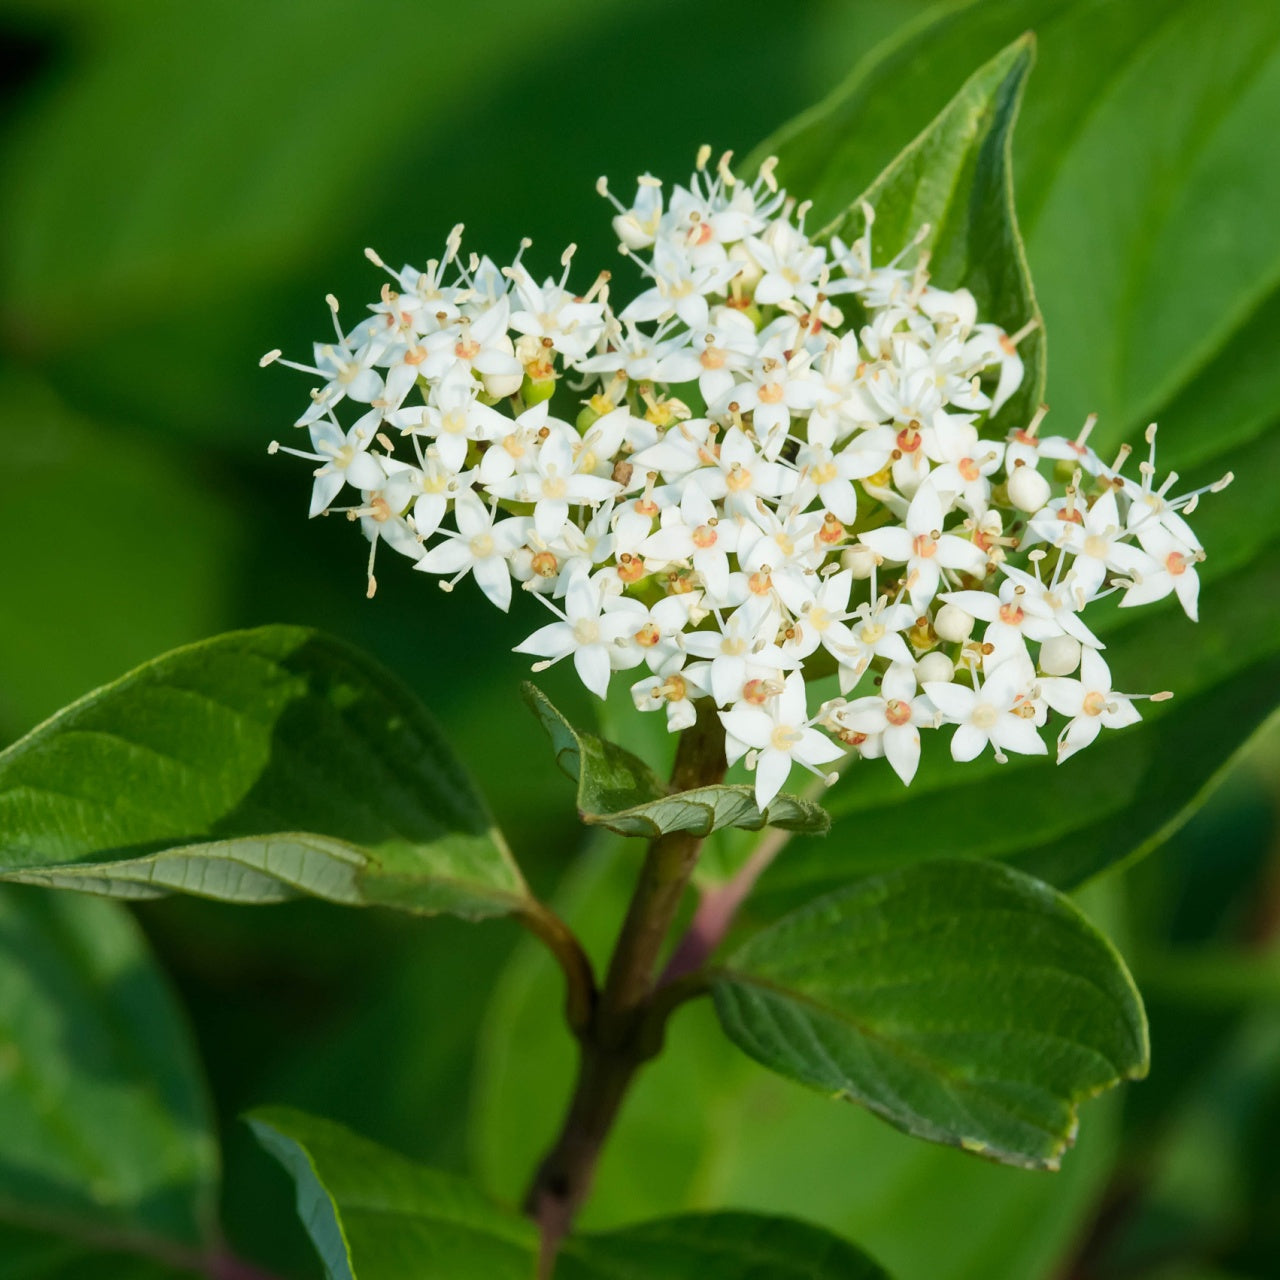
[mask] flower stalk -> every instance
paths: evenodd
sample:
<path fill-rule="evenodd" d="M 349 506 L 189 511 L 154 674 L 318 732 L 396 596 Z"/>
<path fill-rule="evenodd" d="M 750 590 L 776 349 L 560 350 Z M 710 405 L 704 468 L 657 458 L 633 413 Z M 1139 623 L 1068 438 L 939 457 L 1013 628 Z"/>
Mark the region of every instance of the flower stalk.
<path fill-rule="evenodd" d="M 539 1167 L 525 1200 L 525 1210 L 540 1227 L 542 1245 L 539 1277 L 551 1277 L 558 1248 L 590 1191 L 601 1150 L 639 1067 L 658 1050 L 666 1019 L 680 1001 L 654 999 L 658 959 L 698 859 L 704 838 L 691 832 L 669 832 L 651 841 L 593 1013 L 581 1031 L 578 1074 L 560 1134 Z M 670 783 L 673 793 L 719 783 L 726 772 L 724 733 L 712 703 L 701 703 L 695 723 L 681 734 Z M 702 990 L 696 982 L 680 987 L 680 996 L 688 998 Z"/>

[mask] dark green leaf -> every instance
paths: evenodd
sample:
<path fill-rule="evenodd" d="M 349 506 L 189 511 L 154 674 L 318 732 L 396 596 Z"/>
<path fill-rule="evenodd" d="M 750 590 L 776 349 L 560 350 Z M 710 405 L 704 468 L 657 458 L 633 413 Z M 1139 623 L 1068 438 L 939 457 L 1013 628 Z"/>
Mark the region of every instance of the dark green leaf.
<path fill-rule="evenodd" d="M 532 1223 L 491 1200 L 466 1181 L 415 1164 L 330 1122 L 279 1108 L 254 1112 L 248 1120 L 261 1141 L 295 1179 L 299 1211 L 332 1280 L 471 1280 L 528 1280 L 536 1257 L 537 1235 Z M 793 1220 L 739 1213 L 682 1216 L 601 1235 L 573 1237 L 564 1244 L 556 1271 L 557 1280 L 803 1280 L 883 1280 L 885 1273 L 856 1249 L 823 1230 Z"/>
<path fill-rule="evenodd" d="M 448 911 L 471 919 L 510 912 L 527 902 L 525 885 L 473 787 L 420 704 L 390 675 L 353 649 L 320 634 L 297 628 L 272 627 L 230 634 L 165 655 L 76 703 L 0 755 L 0 878 L 130 897 L 152 897 L 176 890 L 229 901 L 264 903 L 304 894 L 350 905 L 386 905 L 417 913 Z"/>
<path fill-rule="evenodd" d="M 998 421 L 1024 422 L 1044 394 L 1045 344 L 1013 203 L 1013 182 L 1010 157 L 1014 121 L 1034 53 L 1031 37 L 1023 37 L 974 73 L 944 110 L 853 203 L 823 229 L 822 236 L 838 235 L 848 243 L 865 231 L 864 202 L 873 208 L 872 261 L 886 263 L 922 233 L 921 248 L 930 254 L 929 269 L 934 283 L 944 288 L 968 287 L 978 301 L 979 315 L 1013 333 L 1034 322 L 1037 327 L 1020 341 L 1019 350 L 1027 369 L 1021 386 L 998 416 Z"/>
<path fill-rule="evenodd" d="M 1037 35 L 1038 66 L 1029 82 L 1015 146 L 1018 207 L 1055 352 L 1049 390 L 1058 432 L 1071 433 L 1087 411 L 1100 411 L 1097 444 L 1134 438 L 1153 412 L 1161 421 L 1159 461 L 1182 470 L 1188 489 L 1234 468 L 1236 485 L 1200 506 L 1194 519 L 1208 552 L 1200 625 L 1192 629 L 1173 608 L 1122 614 L 1099 627 L 1117 683 L 1138 692 L 1173 689 L 1174 702 L 1147 710 L 1144 726 L 1103 740 L 1058 771 L 1044 761 L 956 768 L 941 750 L 929 751 L 909 794 L 882 768 L 857 768 L 827 799 L 835 824 L 826 842 L 796 842 L 766 875 L 753 906 L 768 918 L 859 873 L 955 853 L 1005 858 L 1062 887 L 1154 847 L 1186 818 L 1280 703 L 1274 612 L 1280 509 L 1270 496 L 1280 456 L 1280 363 L 1273 358 L 1280 332 L 1280 224 L 1266 215 L 1280 192 L 1277 167 L 1258 163 L 1280 109 L 1280 10 L 1266 0 L 1245 0 L 1224 24 L 1212 8 L 1185 0 L 1138 0 L 1118 7 L 1091 0 L 1011 0 L 952 6 L 861 60 L 843 87 L 760 149 L 780 155 L 779 178 L 799 195 L 813 197 L 818 220 L 834 217 L 944 101 L 956 69 L 987 59 L 1031 27 Z M 899 839 L 910 803 L 913 839 Z"/>
<path fill-rule="evenodd" d="M 100 1247 L 163 1255 L 207 1247 L 213 1232 L 218 1156 L 200 1072 L 179 1011 L 130 915 L 116 904 L 76 896 L 48 895 L 8 886 L 0 888 L 0 1219 L 32 1230 L 0 1235 L 0 1275 L 12 1276 L 111 1274 L 54 1265 Z"/>
<path fill-rule="evenodd" d="M 597 1235 L 579 1237 L 568 1242 L 562 1263 L 556 1269 L 557 1280 L 887 1280 L 887 1273 L 857 1248 L 824 1230 L 794 1219 L 738 1212 L 684 1215 Z"/>
<path fill-rule="evenodd" d="M 523 685 L 524 697 L 549 734 L 561 769 L 578 784 L 577 807 L 583 823 L 601 826 L 623 835 L 650 838 L 672 831 L 690 831 L 704 836 L 727 826 L 757 830 L 765 826 L 821 834 L 829 825 L 829 817 L 821 807 L 797 796 L 779 795 L 762 813 L 755 804 L 752 786 L 718 784 L 672 794 L 649 766 L 621 746 L 575 729 L 534 685 Z"/>
<path fill-rule="evenodd" d="M 907 1132 L 1026 1167 L 1054 1168 L 1075 1135 L 1077 1102 L 1148 1069 L 1146 1025 L 1139 997 L 1118 953 L 1067 899 L 1028 877 L 995 864 L 955 861 L 921 864 L 855 883 L 802 908 L 751 938 L 716 977 L 713 990 L 722 1026 L 737 1045 L 770 1068 L 826 1092 L 859 1102 Z"/>
<path fill-rule="evenodd" d="M 1118 442 L 1139 427 L 1220 352 L 1259 331 L 1253 322 L 1273 297 L 1280 268 L 1280 227 L 1266 215 L 1280 193 L 1280 171 L 1259 161 L 1280 108 L 1280 11 L 1268 0 L 1241 0 L 1226 24 L 1212 7 L 1189 0 L 1134 0 L 1119 6 L 1092 0 L 1006 0 L 1002 4 L 960 3 L 936 12 L 864 57 L 861 41 L 848 48 L 849 77 L 827 99 L 786 126 L 753 153 L 747 168 L 767 154 L 779 155 L 778 178 L 799 196 L 813 198 L 818 221 L 837 216 L 944 103 L 960 70 L 985 61 L 1030 28 L 1037 36 L 1037 71 L 1030 82 L 1015 145 L 1017 201 L 1033 274 L 1055 348 L 1048 398 L 1069 430 L 1090 410 L 1101 413 L 1099 435 Z"/>

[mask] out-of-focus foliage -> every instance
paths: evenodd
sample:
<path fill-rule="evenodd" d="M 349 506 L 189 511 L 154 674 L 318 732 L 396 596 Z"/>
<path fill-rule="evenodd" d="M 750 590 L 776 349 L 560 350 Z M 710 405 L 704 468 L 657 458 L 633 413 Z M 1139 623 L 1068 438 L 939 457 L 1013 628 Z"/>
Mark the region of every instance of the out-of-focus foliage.
<path fill-rule="evenodd" d="M 980 64 L 1029 27 L 1038 41 L 1014 147 L 1018 211 L 1046 324 L 1052 421 L 1064 431 L 1095 409 L 1106 441 L 1137 437 L 1150 416 L 1161 420 L 1161 459 L 1196 484 L 1234 466 L 1238 485 L 1203 508 L 1207 625 L 1123 627 L 1107 637 L 1145 686 L 1180 690 L 1151 731 L 1162 748 L 1125 772 L 1109 760 L 1116 797 L 1159 796 L 1155 817 L 1214 774 L 1220 719 L 1265 713 L 1247 678 L 1274 629 L 1280 241 L 1272 138 L 1280 110 L 1280 19 L 1269 0 L 1235 3 L 1227 17 L 1197 0 L 1005 0 L 941 5 L 925 34 L 915 0 L 711 3 L 630 8 L 613 3 L 433 5 L 269 0 L 158 6 L 135 0 L 10 0 L 0 8 L 17 72 L 0 117 L 0 413 L 6 448 L 0 483 L 7 612 L 0 638 L 0 731 L 12 740 L 58 706 L 164 650 L 237 625 L 317 624 L 374 651 L 426 700 L 490 798 L 536 888 L 568 882 L 596 947 L 614 931 L 633 855 L 582 837 L 538 725 L 517 707 L 518 633 L 468 592 L 444 600 L 408 571 L 383 572 L 378 598 L 365 602 L 360 543 L 332 521 L 305 522 L 306 478 L 266 460 L 265 444 L 293 418 L 296 383 L 255 367 L 268 346 L 299 352 L 328 324 L 321 295 L 330 287 L 349 305 L 378 287 L 359 250 L 368 242 L 394 262 L 433 257 L 454 221 L 468 220 L 468 243 L 504 252 L 529 233 L 532 264 L 549 271 L 570 239 L 586 260 L 615 265 L 606 209 L 591 192 L 596 175 L 685 174 L 701 141 L 745 151 L 860 65 L 847 122 L 814 132 L 812 156 L 845 147 L 850 194 L 862 189 Z M 643 1079 L 606 1159 L 589 1226 L 725 1205 L 796 1214 L 854 1237 L 903 1279 L 1267 1277 L 1279 1247 L 1280 1191 L 1271 1154 L 1280 1135 L 1280 884 L 1275 753 L 1254 755 L 1162 851 L 1088 903 L 1102 925 L 1130 916 L 1122 938 L 1151 1013 L 1153 1074 L 1118 1107 L 1088 1105 L 1080 1144 L 1053 1178 L 999 1168 L 917 1142 L 769 1076 L 726 1043 L 705 1006 L 680 1012 L 669 1054 Z M 572 1071 L 567 1036 L 543 1045 L 531 1030 L 554 1016 L 562 993 L 549 963 L 522 945 L 503 974 L 515 931 L 295 904 L 260 914 L 180 900 L 146 907 L 140 917 L 189 1009 L 223 1124 L 226 1225 L 239 1249 L 298 1277 L 317 1274 L 285 1181 L 233 1116 L 268 1100 L 335 1117 L 399 1150 L 518 1196 Z M 1058 772 L 1049 801 L 1022 790 L 1012 766 L 980 817 L 1002 849 L 1045 848 L 1065 832 L 1107 862 L 1164 833 L 1153 819 L 1139 837 L 1072 803 L 1084 759 Z M 869 771 L 833 803 L 840 824 L 878 823 L 857 856 L 867 870 L 907 824 Z M 16 1226 L 0 1233 L 0 1258 L 42 1280 L 101 1265 Z M 5 892 L 26 932 L 77 902 L 30 907 L 31 890 Z M 591 718 L 581 695 L 549 674 L 548 690 L 576 724 Z M 113 904 L 88 904 L 92 915 L 100 947 L 123 927 Z M 949 796 L 922 791 L 926 829 L 951 816 Z M 173 1277 L 173 1267 L 141 1262 L 128 1280 Z M 484 1019 L 484 1071 L 473 1081 L 474 1040 Z M 776 868 L 778 893 L 809 854 Z"/>

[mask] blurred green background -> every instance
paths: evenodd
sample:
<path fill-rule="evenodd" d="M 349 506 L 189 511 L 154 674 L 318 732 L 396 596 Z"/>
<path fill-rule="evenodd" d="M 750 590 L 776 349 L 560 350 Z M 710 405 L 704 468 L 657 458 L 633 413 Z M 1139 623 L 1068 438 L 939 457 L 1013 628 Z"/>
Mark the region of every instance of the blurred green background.
<path fill-rule="evenodd" d="M 1019 208 L 1049 333 L 1051 420 L 1065 433 L 1096 408 L 1108 440 L 1137 435 L 1152 415 L 1179 429 L 1178 459 L 1191 462 L 1280 418 L 1280 168 L 1280 13 L 1272 0 L 1217 7 L 1195 0 L 1018 0 L 934 6 L 915 0 L 617 4 L 616 0 L 490 0 L 460 7 L 400 0 L 225 0 L 172 4 L 133 0 L 8 0 L 0 5 L 7 75 L 0 116 L 0 504 L 7 616 L 0 634 L 0 732 L 9 741 L 73 698 L 167 648 L 235 627 L 285 621 L 317 625 L 369 648 L 421 693 L 480 782 L 536 888 L 561 899 L 602 942 L 617 919 L 628 863 L 614 846 L 585 848 L 565 784 L 515 693 L 526 664 L 509 650 L 529 629 L 465 590 L 446 599 L 388 555 L 375 601 L 363 599 L 365 544 L 343 521 L 306 521 L 307 470 L 265 453 L 304 403 L 306 381 L 256 364 L 270 346 L 298 355 L 327 328 L 326 291 L 354 311 L 380 287 L 363 246 L 396 263 L 435 257 L 452 223 L 466 221 L 468 246 L 502 257 L 529 234 L 534 269 L 552 270 L 565 243 L 578 242 L 583 276 L 616 260 L 606 207 L 592 189 L 601 172 L 619 189 L 644 170 L 680 181 L 702 141 L 745 153 L 895 37 L 937 64 L 935 97 L 880 105 L 858 155 L 868 181 L 989 55 L 1030 26 L 1040 42 L 1016 143 Z M 1016 1172 L 906 1140 L 866 1116 L 799 1093 L 736 1056 L 701 1008 L 680 1015 L 670 1055 L 635 1095 L 587 1220 L 602 1225 L 683 1207 L 738 1205 L 790 1211 L 827 1223 L 877 1254 L 903 1280 L 1280 1276 L 1280 850 L 1275 736 L 1249 753 L 1202 810 L 1155 857 L 1085 892 L 1084 907 L 1118 936 L 1149 1003 L 1155 1064 L 1149 1081 L 1084 1109 L 1081 1143 L 1057 1177 Z M 317 1275 L 284 1179 L 235 1119 L 250 1104 L 281 1101 L 342 1120 L 369 1136 L 513 1195 L 555 1121 L 570 1071 L 554 976 L 510 925 L 409 921 L 302 904 L 251 912 L 175 899 L 136 911 L 187 1010 L 224 1134 L 226 1227 L 238 1249 L 292 1277 Z M 548 674 L 547 691 L 579 719 L 592 713 L 570 678 Z"/>

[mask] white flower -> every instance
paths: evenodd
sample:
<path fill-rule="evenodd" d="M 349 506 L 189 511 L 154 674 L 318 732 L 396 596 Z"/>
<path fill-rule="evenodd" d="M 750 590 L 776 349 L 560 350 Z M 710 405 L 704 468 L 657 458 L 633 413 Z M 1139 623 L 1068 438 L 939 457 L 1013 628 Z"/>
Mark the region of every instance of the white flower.
<path fill-rule="evenodd" d="M 1110 569 L 1137 578 L 1150 566 L 1151 560 L 1144 552 L 1124 541 L 1128 534 L 1120 519 L 1114 490 L 1109 489 L 1082 515 L 1078 507 L 1066 508 L 1076 518 L 1038 517 L 1030 523 L 1032 531 L 1074 556 L 1066 582 L 1066 588 L 1087 600 L 1096 596 Z"/>
<path fill-rule="evenodd" d="M 855 610 L 845 639 L 837 641 L 830 646 L 839 659 L 839 674 L 841 693 L 848 693 L 859 681 L 874 657 L 881 657 L 893 663 L 911 664 L 912 655 L 901 633 L 912 625 L 916 616 L 915 611 L 905 603 L 890 603 L 888 596 L 881 596 L 859 606 Z"/>
<path fill-rule="evenodd" d="M 678 670 L 640 680 L 630 688 L 634 704 L 639 711 L 650 711 L 665 707 L 669 732 L 677 732 L 690 727 L 695 723 L 697 716 L 695 701 L 709 692 L 704 682 L 707 672 L 707 663 L 696 663 Z"/>
<path fill-rule="evenodd" d="M 859 698 L 832 711 L 832 718 L 843 728 L 855 734 L 879 738 L 878 753 L 882 752 L 905 785 L 909 785 L 917 770 L 921 753 L 920 726 L 931 725 L 935 719 L 934 709 L 925 698 L 916 696 L 916 678 L 911 665 L 896 663 L 889 667 L 882 680 L 880 694 Z M 857 745 L 866 754 L 864 742 Z"/>
<path fill-rule="evenodd" d="M 807 715 L 804 679 L 800 672 L 793 672 L 786 679 L 779 691 L 766 698 L 761 706 L 742 701 L 719 715 L 727 733 L 727 748 L 732 761 L 752 750 L 754 754 L 756 805 L 763 811 L 783 787 L 793 763 L 798 763 L 825 778 L 831 777 L 816 768 L 840 758 L 845 753 L 827 737 L 812 727 Z"/>
<path fill-rule="evenodd" d="M 974 759 L 990 743 L 999 762 L 1006 762 L 1006 750 L 1021 754 L 1047 754 L 1047 748 L 1037 731 L 1036 720 L 1039 713 L 1032 696 L 1034 672 L 1020 661 L 1013 660 L 1000 664 L 981 684 L 976 677 L 974 689 L 953 683 L 927 682 L 925 692 L 947 721 L 958 726 L 951 742 L 951 753 L 954 759 L 962 762 Z"/>
<path fill-rule="evenodd" d="M 376 456 L 366 452 L 375 437 L 380 414 L 374 411 L 363 416 L 344 434 L 332 417 L 309 423 L 309 432 L 315 452 L 308 452 L 273 443 L 270 452 L 284 452 L 323 463 L 315 472 L 310 511 L 312 517 L 326 511 L 346 483 L 359 490 L 373 490 L 381 488 L 385 478 L 384 468 Z"/>
<path fill-rule="evenodd" d="M 517 652 L 545 657 L 547 661 L 534 664 L 534 671 L 542 670 L 572 654 L 575 667 L 584 685 L 602 699 L 606 697 L 616 642 L 638 629 L 637 612 L 642 620 L 646 612 L 638 601 L 604 595 L 598 585 L 579 575 L 568 585 L 563 613 L 543 596 L 537 597 L 562 619 L 539 629 L 515 648 Z"/>
<path fill-rule="evenodd" d="M 755 434 L 764 444 L 761 450 L 770 461 L 776 460 L 783 446 L 793 414 L 807 412 L 817 404 L 822 389 L 820 382 L 810 374 L 808 353 L 798 353 L 789 360 L 779 346 L 764 348 L 757 357 L 747 380 L 737 381 L 708 409 L 713 417 L 722 417 L 735 410 L 744 414 L 751 412 Z"/>
<path fill-rule="evenodd" d="M 730 576 L 729 556 L 737 552 L 743 521 L 719 514 L 717 507 L 700 488 L 690 485 L 685 491 L 679 507 L 668 508 L 660 517 L 660 528 L 640 543 L 640 553 L 658 570 L 675 561 L 687 561 L 699 575 L 712 599 L 722 603 L 728 596 Z"/>
<path fill-rule="evenodd" d="M 1198 620 L 1199 581 L 1196 565 L 1205 558 L 1205 552 L 1191 549 L 1160 525 L 1146 531 L 1143 538 L 1144 550 L 1150 558 L 1148 565 L 1133 574 L 1134 584 L 1127 589 L 1120 603 L 1121 607 L 1130 607 L 1153 602 L 1175 592 L 1187 616 L 1193 621 Z"/>
<path fill-rule="evenodd" d="M 653 281 L 653 287 L 638 295 L 620 314 L 619 318 L 625 322 L 660 320 L 675 315 L 692 330 L 705 327 L 709 318 L 708 294 L 718 294 L 741 269 L 741 265 L 724 258 L 719 262 L 695 263 L 664 239 L 655 244 L 652 266 L 641 264 Z"/>
<path fill-rule="evenodd" d="M 687 652 L 710 660 L 708 683 L 717 703 L 722 706 L 740 700 L 748 681 L 767 679 L 797 665 L 797 660 L 783 652 L 773 641 L 778 625 L 778 614 L 771 600 L 754 598 L 738 608 L 715 630 L 700 630 L 686 634 L 684 642 Z"/>
<path fill-rule="evenodd" d="M 593 348 L 604 330 L 605 320 L 605 303 L 577 298 L 566 289 L 569 262 L 566 255 L 564 275 L 559 282 L 549 279 L 540 288 L 522 265 L 508 270 L 520 305 L 510 316 L 510 328 L 525 337 L 548 340 L 553 349 L 568 359 L 575 361 L 584 359 Z"/>
<path fill-rule="evenodd" d="M 1112 678 L 1107 664 L 1097 652 L 1086 648 L 1081 654 L 1081 678 L 1045 677 L 1039 682 L 1042 696 L 1054 710 L 1072 718 L 1058 738 L 1058 761 L 1062 762 L 1095 740 L 1102 727 L 1119 728 L 1136 723 L 1141 718 L 1130 696 L 1115 693 L 1111 688 Z"/>
<path fill-rule="evenodd" d="M 571 440 L 577 438 L 565 424 L 554 424 L 549 435 L 524 459 L 525 467 L 508 478 L 488 482 L 490 491 L 498 497 L 534 504 L 534 523 L 540 537 L 551 542 L 560 536 L 568 518 L 571 505 L 595 505 L 618 493 L 621 487 L 615 482 L 579 472 L 576 467 Z"/>
<path fill-rule="evenodd" d="M 763 272 L 755 290 L 755 301 L 759 304 L 777 304 L 797 297 L 804 286 L 815 284 L 825 271 L 826 249 L 811 243 L 802 231 L 782 219 L 773 223 L 763 237 L 748 237 L 744 244 Z"/>
<path fill-rule="evenodd" d="M 456 497 L 453 513 L 458 528 L 456 534 L 447 534 L 446 539 L 426 552 L 414 567 L 425 572 L 456 575 L 440 586 L 450 591 L 466 573 L 471 572 L 484 594 L 500 609 L 507 611 L 512 596 L 511 577 L 506 560 L 524 541 L 529 522 L 526 518 L 515 517 L 497 521 L 474 494 L 463 492 Z"/>
<path fill-rule="evenodd" d="M 914 610 L 920 614 L 926 609 L 936 594 L 944 568 L 961 571 L 977 576 L 985 573 L 986 555 L 971 542 L 952 534 L 942 532 L 944 516 L 943 506 L 937 490 L 929 483 L 919 486 L 908 508 L 904 527 L 892 527 L 870 530 L 861 535 L 862 541 L 886 559 L 906 564 L 905 584 Z"/>

